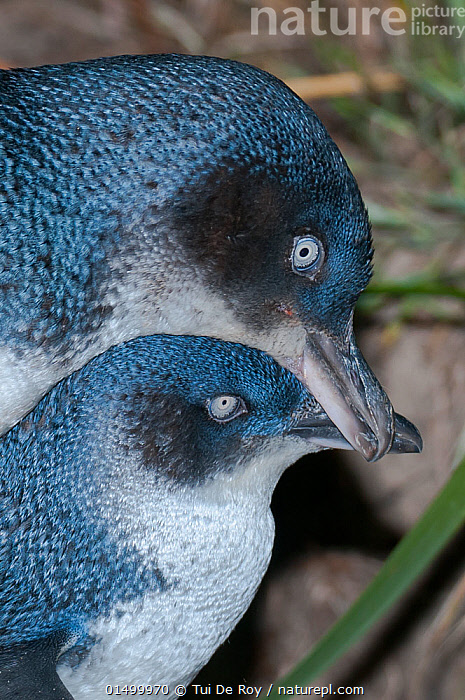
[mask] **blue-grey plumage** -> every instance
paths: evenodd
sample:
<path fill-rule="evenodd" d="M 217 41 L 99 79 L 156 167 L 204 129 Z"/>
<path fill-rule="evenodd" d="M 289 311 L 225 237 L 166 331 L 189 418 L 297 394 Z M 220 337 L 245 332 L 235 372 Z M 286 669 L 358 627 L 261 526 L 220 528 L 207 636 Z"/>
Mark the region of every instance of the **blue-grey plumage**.
<path fill-rule="evenodd" d="M 0 72 L 0 431 L 6 430 L 30 410 L 52 385 L 109 347 L 134 337 L 156 333 L 207 335 L 256 347 L 267 352 L 302 379 L 349 441 L 369 459 L 376 459 L 389 450 L 395 430 L 390 402 L 361 355 L 353 339 L 352 314 L 355 301 L 369 280 L 372 251 L 370 226 L 358 187 L 342 156 L 315 113 L 278 79 L 252 66 L 211 57 L 162 55 L 116 57 L 72 64 Z"/>
<path fill-rule="evenodd" d="M 273 489 L 284 469 L 302 455 L 328 445 L 349 446 L 305 387 L 289 372 L 264 353 L 250 348 L 201 337 L 156 336 L 136 339 L 109 350 L 54 387 L 24 419 L 0 440 L 0 694 L 2 698 L 24 697 L 42 668 L 41 687 L 47 699 L 66 697 L 55 671 L 56 658 L 60 655 L 58 671 L 66 687 L 77 700 L 105 698 L 106 685 L 187 683 L 226 637 L 247 608 L 268 565 L 275 529 L 269 506 Z M 420 447 L 415 429 L 399 416 L 399 451 L 411 451 Z"/>

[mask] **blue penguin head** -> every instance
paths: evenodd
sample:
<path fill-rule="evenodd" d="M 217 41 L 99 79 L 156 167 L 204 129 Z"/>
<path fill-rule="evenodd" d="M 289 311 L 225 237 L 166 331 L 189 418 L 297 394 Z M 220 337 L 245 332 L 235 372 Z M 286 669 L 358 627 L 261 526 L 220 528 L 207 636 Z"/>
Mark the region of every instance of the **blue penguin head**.
<path fill-rule="evenodd" d="M 129 601 L 149 590 L 162 590 L 168 585 L 154 557 L 144 563 L 132 542 L 116 538 L 109 523 L 116 522 L 126 510 L 131 518 L 130 493 L 147 494 L 153 501 L 162 490 L 193 493 L 206 483 L 237 478 L 237 474 L 249 470 L 264 455 L 270 457 L 270 469 L 256 472 L 253 487 L 260 490 L 262 481 L 273 487 L 283 469 L 302 454 L 319 449 L 318 442 L 291 432 L 303 417 L 319 419 L 325 426 L 330 424 L 322 409 L 295 376 L 260 351 L 203 337 L 154 336 L 136 339 L 112 348 L 54 387 L 30 414 L 0 440 L 0 480 L 1 486 L 0 539 L 0 648 L 58 634 L 79 639 L 88 620 L 105 613 L 119 600 Z M 111 506 L 113 488 L 117 493 Z"/>
<path fill-rule="evenodd" d="M 50 228 L 54 228 L 53 287 L 63 268 L 69 268 L 56 304 L 46 296 L 47 319 L 58 313 L 55 327 L 36 330 L 46 343 L 57 330 L 75 324 L 90 333 L 112 313 L 111 305 L 99 303 L 96 321 L 79 320 L 95 302 L 95 278 L 99 278 L 107 300 L 116 298 L 114 290 L 126 273 L 131 279 L 138 275 L 138 299 L 163 310 L 167 332 L 206 335 L 243 343 L 268 352 L 306 384 L 353 447 L 372 461 L 388 451 L 394 438 L 394 416 L 391 404 L 355 344 L 352 327 L 353 306 L 369 280 L 372 255 L 370 224 L 357 184 L 337 147 L 314 112 L 276 77 L 246 64 L 203 56 L 160 55 L 115 57 L 80 63 L 4 73 L 0 78 L 8 104 L 8 129 L 4 147 L 12 155 L 27 147 L 27 157 L 20 160 L 16 185 L 6 189 L 9 203 L 20 208 L 22 220 L 34 212 L 34 227 L 38 250 L 50 240 Z M 81 237 L 96 258 L 92 270 L 76 243 Z M 78 310 L 71 296 L 76 279 L 85 286 Z M 154 332 L 142 323 L 136 334 Z M 157 296 L 171 299 L 164 307 Z"/>
<path fill-rule="evenodd" d="M 64 685 L 93 692 L 125 669 L 117 649 L 130 656 L 131 672 L 153 663 L 153 673 L 159 673 L 158 663 L 172 663 L 172 651 L 187 634 L 199 632 L 200 659 L 204 662 L 244 611 L 265 569 L 273 538 L 268 507 L 273 488 L 284 468 L 301 455 L 331 445 L 350 446 L 302 383 L 270 357 L 255 349 L 201 337 L 155 336 L 135 339 L 107 351 L 53 388 L 32 411 L 0 441 L 0 693 L 28 698 L 39 690 L 49 697 L 71 698 L 56 675 L 55 664 L 59 653 Z M 418 432 L 404 419 L 396 415 L 397 451 L 414 451 L 420 448 Z M 182 674 L 193 675 L 200 662 L 187 653 Z M 237 537 L 238 520 L 255 535 L 248 539 Z M 221 607 L 224 588 L 231 592 L 224 611 Z M 206 629 L 198 623 L 208 606 Z"/>
<path fill-rule="evenodd" d="M 154 558 L 144 562 L 129 536 L 121 541 L 114 537 L 110 523 L 116 524 L 125 510 L 132 512 L 134 501 L 146 494 L 151 502 L 161 490 L 194 494 L 203 485 L 221 481 L 228 500 L 229 484 L 246 471 L 250 476 L 247 488 L 268 493 L 268 499 L 283 469 L 302 455 L 331 445 L 351 448 L 320 406 L 295 376 L 261 351 L 202 337 L 155 336 L 136 339 L 111 349 L 56 386 L 31 413 L 0 440 L 0 476 L 2 491 L 0 518 L 1 544 L 0 573 L 3 583 L 0 592 L 0 647 L 54 634 L 79 635 L 85 620 L 107 612 L 117 600 L 130 600 L 148 589 L 163 589 L 167 583 Z M 397 415 L 397 451 L 417 451 L 421 445 L 415 428 Z"/>

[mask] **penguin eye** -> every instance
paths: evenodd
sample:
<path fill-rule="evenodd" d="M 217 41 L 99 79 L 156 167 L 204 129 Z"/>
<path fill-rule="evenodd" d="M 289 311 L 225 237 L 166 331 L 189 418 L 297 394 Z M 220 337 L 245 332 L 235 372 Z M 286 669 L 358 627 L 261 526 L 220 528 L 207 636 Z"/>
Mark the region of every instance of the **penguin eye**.
<path fill-rule="evenodd" d="M 324 258 L 324 251 L 321 242 L 313 236 L 308 235 L 294 238 L 294 246 L 291 258 L 293 271 L 299 274 L 306 274 L 310 272 L 315 272 L 319 270 Z"/>
<path fill-rule="evenodd" d="M 222 395 L 208 401 L 207 407 L 210 417 L 216 421 L 221 422 L 227 422 L 243 414 L 248 412 L 244 401 L 239 397 L 228 395 Z"/>

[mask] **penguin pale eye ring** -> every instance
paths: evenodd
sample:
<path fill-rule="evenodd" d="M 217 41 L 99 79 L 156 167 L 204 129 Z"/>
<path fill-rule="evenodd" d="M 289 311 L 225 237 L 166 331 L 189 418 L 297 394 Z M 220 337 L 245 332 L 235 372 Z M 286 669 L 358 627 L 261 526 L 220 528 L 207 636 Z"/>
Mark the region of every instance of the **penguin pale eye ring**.
<path fill-rule="evenodd" d="M 318 271 L 321 267 L 324 257 L 324 251 L 321 242 L 314 236 L 308 235 L 294 238 L 294 246 L 291 258 L 292 266 L 294 273 L 307 275 Z"/>
<path fill-rule="evenodd" d="M 232 420 L 242 414 L 247 413 L 247 409 L 244 402 L 240 397 L 228 395 L 221 395 L 209 401 L 207 406 L 210 417 L 219 422 L 226 422 Z"/>

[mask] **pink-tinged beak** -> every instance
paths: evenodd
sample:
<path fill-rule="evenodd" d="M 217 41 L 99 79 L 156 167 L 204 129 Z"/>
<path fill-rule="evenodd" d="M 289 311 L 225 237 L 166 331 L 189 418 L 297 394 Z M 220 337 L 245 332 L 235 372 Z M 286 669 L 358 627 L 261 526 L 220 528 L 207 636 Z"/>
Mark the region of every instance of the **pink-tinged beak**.
<path fill-rule="evenodd" d="M 353 329 L 345 341 L 331 337 L 323 331 L 313 331 L 308 333 L 306 346 L 297 366 L 292 362 L 288 366 L 306 386 L 323 408 L 329 418 L 355 450 L 361 453 L 367 461 L 375 461 L 390 451 L 395 436 L 395 425 L 394 412 L 389 399 L 363 357 L 355 341 Z"/>

